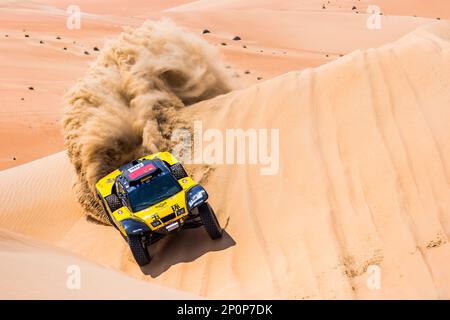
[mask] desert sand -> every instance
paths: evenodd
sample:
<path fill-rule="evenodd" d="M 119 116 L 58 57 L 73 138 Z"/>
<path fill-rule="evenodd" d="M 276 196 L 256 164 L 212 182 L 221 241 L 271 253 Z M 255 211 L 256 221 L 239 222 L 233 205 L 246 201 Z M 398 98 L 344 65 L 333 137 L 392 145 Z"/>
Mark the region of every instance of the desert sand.
<path fill-rule="evenodd" d="M 0 237 L 1 273 L 9 275 L 0 280 L 1 298 L 109 298 L 124 295 L 128 298 L 183 298 L 188 297 L 235 298 L 339 299 L 450 298 L 450 253 L 448 239 L 450 232 L 450 149 L 449 145 L 450 24 L 442 20 L 450 18 L 449 7 L 438 2 L 389 5 L 388 1 L 378 1 L 383 9 L 383 28 L 378 31 L 365 29 L 365 17 L 351 9 L 367 2 L 336 1 L 324 10 L 320 1 L 285 1 L 244 1 L 191 2 L 175 1 L 166 6 L 156 5 L 146 13 L 144 1 L 128 14 L 112 4 L 106 17 L 95 19 L 103 12 L 97 7 L 88 7 L 93 16 L 76 35 L 60 26 L 66 17 L 48 8 L 65 8 L 65 2 L 51 1 L 48 6 L 39 6 L 24 2 L 22 6 L 1 5 L 2 33 L 10 35 L 0 40 L 2 80 L 1 146 L 0 199 Z M 92 51 L 93 46 L 101 47 L 104 36 L 118 33 L 120 24 L 139 25 L 144 19 L 166 16 L 197 34 L 207 27 L 212 33 L 202 36 L 221 50 L 241 89 L 191 106 L 182 111 L 187 120 L 202 119 L 206 128 L 278 128 L 280 132 L 280 172 L 273 176 L 262 176 L 256 165 L 216 165 L 204 183 L 226 233 L 221 241 L 211 242 L 202 229 L 184 231 L 157 244 L 153 262 L 141 270 L 135 263 L 125 242 L 113 228 L 87 218 L 73 194 L 74 171 L 63 149 L 60 120 L 62 115 L 60 99 L 65 90 L 83 74 L 97 53 Z M 65 288 L 67 265 L 80 264 L 83 279 L 89 279 L 80 292 Z M 373 290 L 367 287 L 367 268 L 372 265 L 380 266 L 381 288 Z M 71 44 L 69 59 L 62 47 L 58 40 Z M 99 292 L 95 289 L 107 282 L 110 289 Z M 241 41 L 230 40 L 237 35 Z"/>
<path fill-rule="evenodd" d="M 2 107 L 0 121 L 0 169 L 5 169 L 63 150 L 63 141 L 61 131 L 62 97 L 65 92 L 86 70 L 99 54 L 94 48 L 101 49 L 106 38 L 117 36 L 123 26 L 139 26 L 144 20 L 168 17 L 195 33 L 200 34 L 205 28 L 211 32 L 202 36 L 220 49 L 238 83 L 243 87 L 292 71 L 318 66 L 336 59 L 355 50 L 374 47 L 393 41 L 421 26 L 440 19 L 450 19 L 450 4 L 442 1 L 353 1 L 333 0 L 323 8 L 324 1 L 314 0 L 302 1 L 290 0 L 281 2 L 272 0 L 220 1 L 157 0 L 128 2 L 125 9 L 122 1 L 76 1 L 83 14 L 80 29 L 68 29 L 66 8 L 74 3 L 64 0 L 4 2 L 0 3 L 0 53 L 1 99 Z M 366 26 L 368 5 L 380 5 L 382 26 L 380 30 L 369 30 Z M 239 36 L 241 41 L 233 41 L 234 36 Z"/>
<path fill-rule="evenodd" d="M 26 237 L 2 230 L 0 234 L 0 256 L 2 264 L 3 279 L 0 294 L 0 299 L 58 299 L 113 299 L 118 300 L 135 299 L 197 299 L 196 296 L 183 293 L 178 291 L 136 280 L 112 270 L 101 267 L 91 262 L 69 253 L 59 248 L 47 245 Z M 80 271 L 80 282 L 72 282 L 70 275 L 74 274 L 73 267 Z"/>

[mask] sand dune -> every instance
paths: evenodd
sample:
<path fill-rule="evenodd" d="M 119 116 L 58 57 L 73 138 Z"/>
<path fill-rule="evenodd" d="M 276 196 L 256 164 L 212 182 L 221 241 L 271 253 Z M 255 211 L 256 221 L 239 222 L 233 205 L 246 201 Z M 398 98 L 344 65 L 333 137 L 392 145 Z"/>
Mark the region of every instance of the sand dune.
<path fill-rule="evenodd" d="M 334 60 L 356 49 L 376 47 L 395 40 L 422 25 L 441 19 L 450 19 L 449 2 L 434 0 L 430 1 L 342 0 L 333 0 L 323 9 L 324 0 L 294 0 L 280 1 L 266 0 L 224 1 L 154 0 L 150 1 L 134 0 L 126 2 L 116 0 L 76 1 L 83 14 L 81 28 L 73 30 L 67 28 L 67 6 L 75 4 L 68 0 L 48 0 L 44 1 L 9 1 L 0 3 L 0 89 L 2 93 L 2 109 L 0 113 L 0 169 L 9 168 L 63 150 L 63 138 L 61 133 L 62 97 L 67 89 L 86 72 L 89 63 L 95 60 L 99 52 L 93 48 L 102 49 L 106 37 L 116 36 L 124 25 L 137 26 L 147 19 L 158 19 L 163 16 L 171 17 L 176 23 L 198 34 L 207 27 L 212 33 L 203 35 L 204 39 L 217 46 L 224 56 L 236 83 L 243 87 L 292 71 L 318 66 Z M 379 5 L 383 12 L 381 30 L 367 30 L 366 25 L 367 15 L 366 7 L 374 4 Z M 241 41 L 232 41 L 235 35 L 242 37 Z"/>
<path fill-rule="evenodd" d="M 90 221 L 83 215 L 71 192 L 73 172 L 64 152 L 21 166 L 0 172 L 0 227 L 51 243 L 96 262 L 146 281 L 210 298 L 287 298 L 291 299 L 344 298 L 450 298 L 450 253 L 448 239 L 450 232 L 450 151 L 449 142 L 450 25 L 443 22 L 420 28 L 395 42 L 376 49 L 359 50 L 320 67 L 286 74 L 247 88 L 200 103 L 182 110 L 186 120 L 202 119 L 204 128 L 216 128 L 223 131 L 227 128 L 280 128 L 280 173 L 273 176 L 262 176 L 257 165 L 216 165 L 205 183 L 222 224 L 226 226 L 226 236 L 220 242 L 211 242 L 202 229 L 187 231 L 166 239 L 151 249 L 155 254 L 154 262 L 141 270 L 136 266 L 124 242 L 113 228 Z M 367 268 L 372 265 L 380 266 L 381 289 L 369 290 Z M 57 261 L 62 254 L 46 249 Z M 21 266 L 20 259 L 12 259 L 11 264 Z M 36 256 L 31 249 L 27 255 L 31 260 Z M 27 297 L 31 293 L 21 292 L 15 296 Z M 0 254 L 8 256 L 8 249 L 2 249 Z"/>
<path fill-rule="evenodd" d="M 264 296 L 298 298 L 384 297 L 449 298 L 449 257 L 450 205 L 449 182 L 448 113 L 450 74 L 449 25 L 443 24 L 420 29 L 395 43 L 376 50 L 358 51 L 322 67 L 287 74 L 246 90 L 236 92 L 219 100 L 202 103 L 187 111 L 205 120 L 205 126 L 213 128 L 280 128 L 281 173 L 275 177 L 261 177 L 257 168 L 241 167 L 219 167 L 210 178 L 209 188 L 216 206 L 222 209 L 222 218 L 230 218 L 228 231 L 237 242 L 236 250 L 229 250 L 227 258 L 221 257 L 223 263 L 235 266 L 229 273 L 230 278 L 259 284 Z M 380 264 L 384 279 L 381 290 L 367 291 L 365 271 L 370 264 Z M 209 261 L 208 266 L 213 273 L 218 266 Z M 242 289 L 253 288 L 238 281 Z M 251 261 L 245 260 L 245 256 L 252 256 Z"/>
<path fill-rule="evenodd" d="M 38 239 L 53 242 L 65 235 L 80 218 L 84 216 L 78 203 L 73 195 L 74 171 L 64 153 L 60 153 L 45 158 L 45 160 L 36 161 L 7 170 L 1 171 L 0 174 L 2 181 L 0 185 L 0 191 L 3 195 L 2 200 L 3 204 L 0 216 L 0 226 L 11 231 L 31 236 Z"/>
<path fill-rule="evenodd" d="M 0 299 L 21 299 L 25 298 L 34 299 L 114 299 L 122 300 L 133 299 L 197 299 L 197 297 L 174 290 L 135 280 L 125 275 L 103 267 L 76 256 L 58 248 L 43 244 L 38 241 L 0 229 L 0 258 L 2 262 L 0 269 L 3 275 L 0 281 Z M 76 273 L 80 275 L 79 281 L 72 278 Z"/>

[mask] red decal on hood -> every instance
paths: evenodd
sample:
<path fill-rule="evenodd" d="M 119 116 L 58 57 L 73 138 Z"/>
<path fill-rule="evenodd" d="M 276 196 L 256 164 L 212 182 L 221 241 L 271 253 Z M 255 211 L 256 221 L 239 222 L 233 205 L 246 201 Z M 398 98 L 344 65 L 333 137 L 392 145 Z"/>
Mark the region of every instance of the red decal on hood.
<path fill-rule="evenodd" d="M 129 178 L 133 179 L 133 180 L 150 172 L 154 171 L 156 169 L 154 165 L 152 164 L 148 164 L 128 174 Z"/>

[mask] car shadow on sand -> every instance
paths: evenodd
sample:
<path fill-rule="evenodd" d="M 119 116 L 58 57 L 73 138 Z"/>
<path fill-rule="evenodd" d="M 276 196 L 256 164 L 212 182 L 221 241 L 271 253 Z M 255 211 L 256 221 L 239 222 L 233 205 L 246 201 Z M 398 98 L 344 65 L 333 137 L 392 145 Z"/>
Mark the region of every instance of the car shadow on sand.
<path fill-rule="evenodd" d="M 191 262 L 195 260 L 208 252 L 224 250 L 237 244 L 232 237 L 224 230 L 223 235 L 220 239 L 215 240 L 211 240 L 203 228 L 200 227 L 195 229 L 188 229 L 167 237 L 154 244 L 149 247 L 149 252 L 152 257 L 152 261 L 147 265 L 141 268 L 142 272 L 146 275 L 156 278 L 166 271 L 172 266 L 184 262 Z"/>

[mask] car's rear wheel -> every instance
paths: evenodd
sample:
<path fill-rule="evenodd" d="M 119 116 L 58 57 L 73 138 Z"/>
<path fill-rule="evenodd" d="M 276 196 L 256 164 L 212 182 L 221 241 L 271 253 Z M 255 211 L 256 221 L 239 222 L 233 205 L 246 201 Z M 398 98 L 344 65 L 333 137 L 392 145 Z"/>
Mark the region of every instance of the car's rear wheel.
<path fill-rule="evenodd" d="M 198 207 L 198 211 L 204 227 L 211 239 L 217 239 L 221 237 L 222 237 L 223 231 L 223 230 L 220 226 L 219 222 L 211 206 L 207 203 L 203 203 Z"/>
<path fill-rule="evenodd" d="M 112 218 L 109 213 L 109 212 L 106 211 L 106 216 L 110 224 L 116 229 L 120 231 L 120 230 L 114 222 Z"/>
<path fill-rule="evenodd" d="M 139 266 L 144 266 L 150 263 L 151 259 L 151 258 L 148 252 L 147 247 L 143 242 L 142 240 L 142 236 L 138 235 L 129 235 L 128 238 L 128 242 L 133 255 L 135 259 Z"/>
<path fill-rule="evenodd" d="M 98 193 L 98 199 L 101 203 L 103 208 L 108 221 L 109 221 L 112 226 L 114 226 L 118 231 L 119 229 L 115 224 L 112 219 L 106 206 L 105 201 L 104 202 L 102 198 Z"/>

